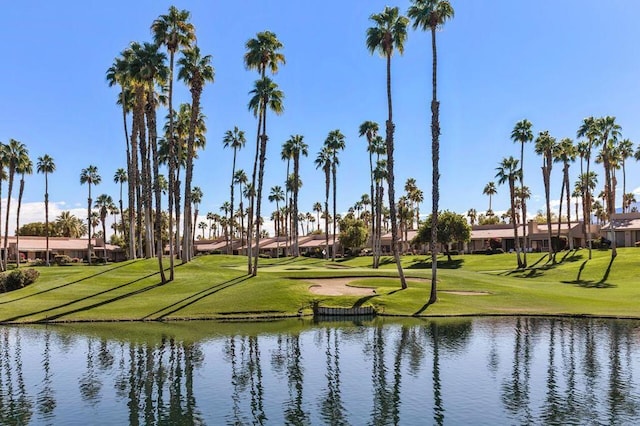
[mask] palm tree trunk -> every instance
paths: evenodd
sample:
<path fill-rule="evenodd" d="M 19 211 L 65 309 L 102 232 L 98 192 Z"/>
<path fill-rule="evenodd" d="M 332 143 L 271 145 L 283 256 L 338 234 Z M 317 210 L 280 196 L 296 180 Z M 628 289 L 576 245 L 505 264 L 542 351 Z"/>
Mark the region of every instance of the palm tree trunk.
<path fill-rule="evenodd" d="M 91 192 L 91 182 L 88 182 L 88 200 L 87 217 L 88 227 L 87 225 L 88 237 L 88 252 L 87 250 L 88 265 L 91 265 L 92 249 L 92 244 L 91 238 L 92 240 L 91 232 L 92 228 L 91 217 L 91 207 L 92 203 Z"/>
<path fill-rule="evenodd" d="M 252 190 L 250 196 L 250 213 L 247 220 L 247 234 L 248 274 L 252 276 L 253 270 L 252 264 L 253 264 L 252 256 L 253 258 L 253 226 L 255 207 L 256 187 L 258 163 L 259 158 L 262 122 L 262 113 L 259 113 L 256 143 L 256 148 L 252 176 Z"/>
<path fill-rule="evenodd" d="M 50 266 L 49 245 L 49 239 L 50 235 L 49 228 L 49 205 L 48 182 L 48 174 L 45 170 L 45 224 L 46 246 L 46 251 L 45 255 L 46 261 L 46 266 Z"/>
<path fill-rule="evenodd" d="M 299 187 L 298 189 L 299 161 L 299 153 L 296 153 L 294 159 L 294 185 L 293 204 L 294 208 L 293 215 L 294 224 L 293 228 L 296 230 L 293 233 L 293 257 L 299 257 L 298 240 L 298 195 Z"/>
<path fill-rule="evenodd" d="M 191 113 L 189 131 L 189 135 L 187 145 L 187 157 L 185 177 L 185 187 L 184 192 L 185 196 L 184 207 L 184 220 L 183 251 L 183 262 L 191 260 L 193 253 L 191 220 L 191 187 L 193 171 L 193 165 L 195 136 L 196 126 L 199 114 L 200 102 L 200 97 L 202 90 L 202 83 L 198 78 L 194 78 L 191 89 L 192 99 Z"/>
<path fill-rule="evenodd" d="M 565 191 L 565 185 L 564 172 L 563 174 L 563 179 L 561 187 L 561 191 L 559 203 L 558 220 L 557 232 L 557 236 L 558 252 L 560 248 L 561 227 L 562 217 L 563 196 Z M 570 211 L 570 205 L 567 205 L 567 210 Z M 569 232 L 567 235 L 567 239 L 569 239 Z M 567 166 L 565 162 L 565 170 Z M 568 232 L 571 230 L 568 228 Z M 554 259 L 555 261 L 555 254 Z"/>
<path fill-rule="evenodd" d="M 388 175 L 387 179 L 389 188 L 388 194 L 389 198 L 389 205 L 391 217 L 391 224 L 392 236 L 391 247 L 397 267 L 402 290 L 406 289 L 407 285 L 402 267 L 401 261 L 398 248 L 398 232 L 394 183 L 395 185 L 394 168 L 394 126 L 392 118 L 391 79 L 391 55 L 387 54 L 386 58 L 387 76 L 387 90 L 388 118 L 386 122 L 386 136 L 387 158 L 387 171 Z"/>
<path fill-rule="evenodd" d="M 234 181 L 236 162 L 236 155 L 237 151 L 234 146 L 233 152 L 232 175 L 230 193 L 230 198 L 231 206 L 230 206 L 232 214 L 234 210 Z M 232 254 L 233 240 L 233 224 L 231 224 L 231 236 L 230 243 L 227 247 L 227 254 Z"/>
<path fill-rule="evenodd" d="M 546 165 L 542 167 L 543 177 L 543 181 L 545 189 L 546 207 L 546 218 L 548 235 L 549 255 L 549 261 L 555 262 L 554 255 L 554 250 L 552 242 L 552 229 L 551 220 L 550 197 L 550 183 L 551 163 L 549 157 L 546 160 Z"/>
<path fill-rule="evenodd" d="M 336 243 L 336 222 L 337 210 L 336 206 L 337 186 L 337 164 L 334 158 L 332 165 L 332 170 L 333 202 L 333 206 L 332 229 L 332 260 L 335 261 Z"/>
<path fill-rule="evenodd" d="M 511 216 L 511 221 L 513 225 L 514 233 L 514 242 L 517 260 L 518 269 L 524 268 L 520 254 L 520 246 L 518 232 L 518 224 L 516 220 L 515 213 L 515 183 L 513 177 L 510 177 L 509 180 L 510 194 Z"/>
<path fill-rule="evenodd" d="M 174 125 L 173 102 L 173 85 L 174 59 L 175 53 L 173 49 L 169 49 L 170 62 L 169 67 L 169 91 L 168 96 L 169 118 L 169 140 L 168 183 L 168 218 L 169 222 L 168 227 L 169 263 L 169 281 L 174 281 L 174 270 L 175 266 L 174 261 L 175 250 L 174 249 L 173 214 L 175 194 L 175 183 L 176 157 Z"/>
<path fill-rule="evenodd" d="M 589 187 L 590 158 L 592 142 L 589 138 L 589 143 L 588 150 L 585 182 L 583 182 L 584 187 L 583 190 L 583 203 L 585 203 L 583 209 L 583 213 L 584 217 L 583 220 L 585 224 L 585 239 L 588 245 L 589 255 L 589 260 L 593 259 L 592 258 L 592 247 L 591 224 L 591 191 Z"/>
<path fill-rule="evenodd" d="M 437 99 L 437 54 L 435 26 L 431 26 L 432 56 L 432 100 L 431 104 L 432 120 L 431 124 L 432 138 L 432 207 L 431 230 L 431 240 L 430 244 L 432 268 L 431 287 L 430 296 L 428 304 L 436 303 L 437 299 L 437 237 L 438 215 L 439 191 L 439 137 L 440 133 L 439 114 L 439 102 Z"/>
<path fill-rule="evenodd" d="M 162 284 L 167 283 L 163 265 L 163 259 L 164 245 L 162 239 L 162 217 L 161 190 L 159 180 L 159 164 L 157 148 L 156 121 L 156 113 L 153 93 L 149 97 L 149 111 L 148 118 L 150 135 L 149 133 L 150 144 L 152 152 L 153 172 L 153 187 L 155 198 L 155 230 L 154 234 L 156 241 L 156 255 L 158 259 L 158 265 Z M 105 260 L 106 258 L 106 243 L 105 245 Z M 105 238 L 106 241 L 106 233 Z"/>
<path fill-rule="evenodd" d="M 5 270 L 8 266 L 8 228 L 9 220 L 10 204 L 13 185 L 14 174 L 15 172 L 13 167 L 9 167 L 9 182 L 8 186 L 7 207 L 5 222 L 4 245 L 3 266 Z"/>
<path fill-rule="evenodd" d="M 522 216 L 522 221 L 523 243 L 523 260 L 522 267 L 526 269 L 527 265 L 526 254 L 528 246 L 527 241 L 527 226 L 526 211 L 523 207 Z M 523 177 L 524 169 L 523 165 L 524 155 L 524 142 L 521 142 L 520 170 L 520 193 L 523 198 L 522 203 L 524 207 L 524 182 Z"/>
<path fill-rule="evenodd" d="M 262 191 L 264 171 L 264 166 L 266 158 L 267 139 L 266 128 L 266 105 L 263 105 L 263 109 L 262 113 L 263 117 L 262 125 L 262 133 L 260 143 L 260 155 L 258 179 L 258 185 L 256 197 L 257 197 L 256 206 L 256 213 L 255 218 L 256 222 L 255 226 L 256 230 L 256 254 L 253 259 L 254 263 L 253 268 L 252 275 L 257 277 L 257 272 L 259 255 L 261 207 Z"/>
<path fill-rule="evenodd" d="M 20 217 L 21 205 L 24 189 L 24 175 L 23 173 L 20 182 L 19 194 L 17 210 L 16 219 L 16 233 L 15 231 L 16 239 L 16 267 L 19 267 L 21 258 L 20 259 L 19 242 L 19 234 L 18 230 L 20 229 Z"/>
<path fill-rule="evenodd" d="M 375 211 L 377 210 L 377 206 L 374 191 L 373 159 L 372 158 L 373 154 L 369 148 L 370 177 L 370 188 L 371 210 L 371 214 L 370 218 L 371 222 L 371 235 L 372 257 L 372 266 L 375 265 L 375 232 L 376 228 L 375 219 Z M 371 146 L 371 141 L 369 141 L 369 146 Z"/>
<path fill-rule="evenodd" d="M 329 220 L 329 211 L 328 204 L 330 189 L 330 179 L 331 181 L 329 167 L 325 167 L 325 252 L 324 259 L 328 261 L 329 253 L 329 248 L 328 243 L 329 239 L 328 235 L 329 225 L 328 226 Z"/>

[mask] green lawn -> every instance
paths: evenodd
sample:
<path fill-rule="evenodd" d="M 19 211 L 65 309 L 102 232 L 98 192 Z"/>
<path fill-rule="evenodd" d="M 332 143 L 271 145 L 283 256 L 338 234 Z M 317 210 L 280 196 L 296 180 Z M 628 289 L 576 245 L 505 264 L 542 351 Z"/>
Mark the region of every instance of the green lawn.
<path fill-rule="evenodd" d="M 380 313 L 388 315 L 448 316 L 453 315 L 585 315 L 640 318 L 640 248 L 623 248 L 610 267 L 610 251 L 593 251 L 593 260 L 587 260 L 588 251 L 558 253 L 558 264 L 549 264 L 544 254 L 529 254 L 528 260 L 531 267 L 523 271 L 512 270 L 516 263 L 514 254 L 454 256 L 449 264 L 443 256 L 439 262 L 439 303 L 426 307 L 430 285 L 430 259 L 426 256 L 407 256 L 402 259 L 409 284 L 409 289 L 400 290 L 396 268 L 390 259 L 383 259 L 383 266 L 377 270 L 370 269 L 371 257 L 362 257 L 331 262 L 307 258 L 262 259 L 258 277 L 250 278 L 245 275 L 246 257 L 200 256 L 190 263 L 176 268 L 176 281 L 160 285 L 156 260 L 142 260 L 96 266 L 59 266 L 38 268 L 41 274 L 37 282 L 21 290 L 0 295 L 0 322 L 151 320 L 267 318 L 310 315 L 314 300 L 325 306 L 375 306 Z M 304 278 L 357 277 L 350 285 L 376 288 L 376 292 L 366 296 L 318 296 L 308 292 L 309 284 Z"/>

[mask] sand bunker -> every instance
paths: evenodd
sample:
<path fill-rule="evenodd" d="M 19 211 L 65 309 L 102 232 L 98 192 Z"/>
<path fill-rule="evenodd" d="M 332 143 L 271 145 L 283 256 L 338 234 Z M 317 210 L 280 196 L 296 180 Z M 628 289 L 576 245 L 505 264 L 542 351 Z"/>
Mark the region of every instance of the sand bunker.
<path fill-rule="evenodd" d="M 367 277 L 344 277 L 340 278 L 329 278 L 307 279 L 303 280 L 312 284 L 309 288 L 309 291 L 314 294 L 330 296 L 351 295 L 358 295 L 363 296 L 375 294 L 375 288 L 369 287 L 355 287 L 350 285 L 351 282 L 362 279 Z M 489 295 L 489 292 L 470 291 L 442 290 L 439 292 L 449 294 L 467 296 L 478 296 Z M 428 280 L 420 278 L 408 278 L 407 281 L 428 281 Z"/>

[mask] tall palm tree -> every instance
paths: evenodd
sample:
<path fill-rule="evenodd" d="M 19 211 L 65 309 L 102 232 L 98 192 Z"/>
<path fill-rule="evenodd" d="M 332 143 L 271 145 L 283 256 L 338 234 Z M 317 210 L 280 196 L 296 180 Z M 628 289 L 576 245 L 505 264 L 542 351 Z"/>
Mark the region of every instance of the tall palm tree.
<path fill-rule="evenodd" d="M 558 144 L 554 153 L 554 162 L 563 162 L 563 180 L 561 190 L 558 217 L 558 225 L 557 238 L 560 242 L 560 234 L 562 210 L 563 200 L 563 196 L 566 195 L 567 211 L 567 227 L 568 233 L 571 229 L 571 212 L 570 199 L 571 195 L 569 173 L 570 163 L 575 161 L 577 154 L 576 148 L 570 138 L 563 138 Z M 568 235 L 569 249 L 573 250 L 573 239 Z"/>
<path fill-rule="evenodd" d="M 374 189 L 373 166 L 373 157 L 374 151 L 372 147 L 375 137 L 378 136 L 379 126 L 377 122 L 371 121 L 364 121 L 359 128 L 359 137 L 365 136 L 367 141 L 367 151 L 369 154 L 370 176 L 370 200 L 374 200 Z M 372 223 L 371 235 L 375 234 L 374 222 L 373 220 Z"/>
<path fill-rule="evenodd" d="M 525 144 L 533 141 L 532 123 L 525 119 L 524 119 L 516 123 L 511 133 L 511 138 L 514 143 L 520 143 L 520 180 L 521 192 L 524 185 L 523 175 L 524 159 L 524 146 Z M 528 245 L 526 229 L 527 224 L 526 207 L 522 213 L 522 225 L 524 246 L 523 263 L 524 267 L 528 266 L 526 256 Z"/>
<path fill-rule="evenodd" d="M 617 255 L 617 247 L 615 235 L 615 223 L 612 218 L 615 213 L 615 189 L 616 185 L 615 170 L 618 164 L 617 151 L 617 143 L 621 133 L 621 127 L 615 121 L 615 117 L 610 116 L 606 116 L 596 120 L 596 127 L 598 138 L 598 145 L 601 146 L 601 154 L 605 171 L 605 192 L 607 195 L 607 211 L 610 225 L 611 255 L 612 261 Z"/>
<path fill-rule="evenodd" d="M 133 50 L 129 48 L 121 52 L 121 57 L 115 59 L 113 64 L 107 71 L 107 80 L 110 87 L 118 84 L 121 89 L 117 103 L 121 105 L 122 109 L 123 123 L 126 145 L 127 176 L 128 186 L 128 211 L 130 227 L 128 231 L 128 255 L 129 259 L 135 259 L 136 255 L 135 244 L 135 233 L 133 227 L 135 219 L 137 168 L 137 158 L 135 141 L 129 139 L 129 135 L 127 127 L 127 114 L 133 111 L 134 101 L 133 88 L 130 69 L 133 56 Z"/>
<path fill-rule="evenodd" d="M 515 204 L 515 184 L 519 177 L 520 170 L 518 160 L 511 156 L 507 158 L 503 158 L 496 170 L 497 172 L 495 177 L 498 179 L 498 183 L 501 184 L 508 183 L 510 192 L 510 201 L 511 221 L 514 231 L 514 241 L 517 258 L 517 265 L 518 269 L 524 268 L 520 253 L 520 244 L 518 234 L 518 224 L 515 217 L 515 213 L 516 209 Z"/>
<path fill-rule="evenodd" d="M 190 90 L 192 99 L 191 106 L 191 118 L 189 128 L 189 134 L 187 148 L 187 160 L 185 178 L 184 222 L 185 222 L 183 238 L 183 261 L 190 262 L 192 255 L 192 248 L 191 244 L 192 239 L 191 218 L 191 194 L 192 196 L 191 184 L 193 172 L 193 163 L 195 147 L 197 120 L 200 113 L 200 99 L 205 82 L 213 82 L 214 78 L 214 69 L 211 63 L 212 57 L 209 55 L 202 56 L 198 46 L 193 46 L 183 51 L 182 56 L 178 61 L 179 66 L 178 79 L 185 82 L 188 86 Z"/>
<path fill-rule="evenodd" d="M 25 162 L 25 158 L 28 158 L 28 150 L 24 144 L 14 139 L 10 139 L 8 144 L 2 146 L 2 155 L 3 159 L 2 163 L 6 164 L 7 168 L 8 188 L 7 203 L 7 207 L 5 223 L 4 248 L 4 258 L 2 264 L 2 270 L 5 270 L 7 266 L 8 246 L 8 230 L 10 206 L 15 175 L 18 171 L 19 167 Z"/>
<path fill-rule="evenodd" d="M 93 201 L 91 195 L 91 185 L 97 185 L 101 183 L 101 177 L 98 173 L 98 167 L 90 165 L 86 168 L 82 169 L 80 176 L 80 184 L 88 184 L 88 193 L 87 216 L 88 242 L 88 262 L 91 266 L 92 245 L 91 240 L 91 231 L 92 227 L 91 210 L 92 203 Z"/>
<path fill-rule="evenodd" d="M 245 133 L 236 126 L 235 125 L 233 130 L 227 130 L 224 135 L 223 140 L 223 148 L 230 148 L 233 150 L 232 173 L 232 177 L 230 187 L 230 200 L 231 210 L 234 211 L 234 196 L 235 176 L 235 172 L 237 151 L 243 148 L 246 143 Z M 233 227 L 230 231 L 231 239 L 231 246 L 233 246 Z"/>
<path fill-rule="evenodd" d="M 168 191 L 169 229 L 170 280 L 174 279 L 174 245 L 172 228 L 174 203 L 176 209 L 180 210 L 178 189 L 176 184 L 177 178 L 176 173 L 178 166 L 176 159 L 181 157 L 178 152 L 181 148 L 176 146 L 174 127 L 173 94 L 174 66 L 175 55 L 179 49 L 189 48 L 196 39 L 194 26 L 189 22 L 190 12 L 186 10 L 179 10 L 174 6 L 170 6 L 167 15 L 160 15 L 152 24 L 151 29 L 155 44 L 166 46 L 169 56 L 169 86 L 168 90 L 169 126 L 169 137 L 168 141 L 169 149 Z"/>
<path fill-rule="evenodd" d="M 260 135 L 259 156 L 258 178 L 255 197 L 256 201 L 255 206 L 255 225 L 256 247 L 259 247 L 261 218 L 261 204 L 264 169 L 268 137 L 266 131 L 266 125 L 267 111 L 269 110 L 279 115 L 284 111 L 283 100 L 284 96 L 283 92 L 279 90 L 277 84 L 267 77 L 261 79 L 256 81 L 254 88 L 250 93 L 252 96 L 249 102 L 249 110 L 253 112 L 255 116 L 259 116 L 258 122 L 262 126 L 259 131 Z M 253 265 L 251 273 L 254 277 L 257 275 L 258 258 L 257 253 L 253 258 Z"/>
<path fill-rule="evenodd" d="M 16 230 L 20 229 L 20 215 L 22 200 L 24 192 L 25 178 L 24 180 L 26 174 L 33 174 L 33 162 L 27 155 L 23 155 L 20 159 L 19 163 L 15 171 L 21 175 L 19 191 L 17 210 L 16 219 Z M 17 257 L 16 262 L 18 268 L 20 263 L 19 240 L 19 233 L 16 232 L 16 255 Z"/>
<path fill-rule="evenodd" d="M 192 188 L 191 195 L 191 202 L 193 206 L 193 218 L 192 241 L 192 248 L 195 243 L 195 239 L 197 218 L 199 213 L 199 206 L 202 201 L 203 196 L 203 192 L 201 188 L 197 186 Z"/>
<path fill-rule="evenodd" d="M 53 158 L 47 154 L 44 155 L 38 158 L 37 167 L 37 172 L 44 174 L 45 178 L 45 192 L 44 196 L 45 206 L 45 225 L 46 247 L 46 265 L 50 267 L 49 248 L 49 239 L 50 235 L 49 222 L 49 205 L 48 182 L 48 174 L 53 173 L 56 169 L 56 167 Z"/>
<path fill-rule="evenodd" d="M 325 260 L 328 259 L 329 253 L 328 247 L 329 211 L 328 204 L 329 200 L 331 177 L 332 153 L 328 146 L 325 145 L 318 153 L 314 162 L 317 169 L 321 168 L 324 172 L 325 176 L 325 205 L 324 209 L 325 225 L 325 249 L 324 256 Z"/>
<path fill-rule="evenodd" d="M 300 177 L 299 167 L 301 155 L 307 158 L 308 154 L 308 146 L 304 141 L 302 135 L 292 135 L 287 143 L 289 145 L 294 167 L 293 173 L 294 177 L 293 182 L 293 209 L 292 213 L 293 217 L 293 256 L 295 257 L 299 256 L 298 239 L 298 198 Z"/>
<path fill-rule="evenodd" d="M 240 233 L 240 238 L 242 243 L 244 243 L 243 236 L 245 232 L 244 221 L 244 215 L 243 190 L 243 185 L 246 186 L 248 182 L 248 177 L 243 169 L 240 169 L 235 172 L 234 179 L 234 184 L 240 185 L 239 186 L 240 199 L 239 206 L 239 210 L 243 212 L 241 216 Z"/>
<path fill-rule="evenodd" d="M 317 221 L 317 229 L 319 232 L 320 228 L 320 214 L 322 211 L 322 204 L 319 202 L 315 202 L 313 205 L 312 209 L 315 213 L 316 211 Z"/>
<path fill-rule="evenodd" d="M 376 161 L 376 166 L 374 169 L 375 193 L 376 215 L 374 219 L 376 223 L 375 227 L 376 231 L 373 241 L 373 257 L 372 266 L 374 269 L 378 269 L 381 253 L 381 243 L 382 232 L 383 214 L 386 218 L 389 216 L 388 209 L 385 209 L 383 205 L 384 189 L 383 183 L 387 178 L 388 172 L 387 174 L 388 168 L 385 159 L 378 159 Z M 388 226 L 385 222 L 385 230 L 388 231 Z"/>
<path fill-rule="evenodd" d="M 338 152 L 345 149 L 345 136 L 337 129 L 330 132 L 324 142 L 324 146 L 327 147 L 331 155 L 331 164 L 333 191 L 333 212 L 332 259 L 335 260 L 336 244 L 336 233 L 337 211 L 337 168 L 339 164 Z"/>
<path fill-rule="evenodd" d="M 408 15 L 413 21 L 414 29 L 420 28 L 425 31 L 429 30 L 431 34 L 432 56 L 432 96 L 431 107 L 432 119 L 431 123 L 432 143 L 432 202 L 431 235 L 432 268 L 431 289 L 429 304 L 437 302 L 436 284 L 437 272 L 437 254 L 436 250 L 438 215 L 439 189 L 439 138 L 440 134 L 439 111 L 439 102 L 437 98 L 437 61 L 436 30 L 443 27 L 446 22 L 454 17 L 454 10 L 448 0 L 414 0 L 408 11 Z"/>
<path fill-rule="evenodd" d="M 275 33 L 268 31 L 258 32 L 255 38 L 248 40 L 245 45 L 246 51 L 244 57 L 245 66 L 249 69 L 254 69 L 258 71 L 261 79 L 265 80 L 267 67 L 273 75 L 278 72 L 280 64 L 285 64 L 285 57 L 281 52 L 283 45 L 278 39 Z M 255 208 L 255 201 L 257 184 L 258 162 L 260 154 L 262 139 L 262 114 L 257 114 L 260 108 L 253 111 L 258 121 L 256 137 L 256 145 L 254 163 L 251 184 L 250 210 L 251 214 L 248 221 L 248 227 L 250 230 L 248 233 L 248 274 L 255 275 L 252 264 L 252 233 Z M 261 221 L 256 216 L 256 222 Z M 256 237 L 259 237 L 259 233 L 257 233 Z"/>
<path fill-rule="evenodd" d="M 279 244 L 280 228 L 279 230 L 280 217 L 279 202 L 283 201 L 285 196 L 284 192 L 281 186 L 275 186 L 271 187 L 271 191 L 268 198 L 270 202 L 276 202 L 276 210 L 277 214 L 275 224 L 276 222 L 276 230 L 275 228 L 277 243 L 277 258 L 279 258 Z"/>
<path fill-rule="evenodd" d="M 487 211 L 487 215 L 493 215 L 492 204 L 492 196 L 496 194 L 497 194 L 497 189 L 495 184 L 496 183 L 492 181 L 485 185 L 485 186 L 483 190 L 483 195 L 488 195 L 489 197 L 489 207 Z"/>
<path fill-rule="evenodd" d="M 392 240 L 391 244 L 402 288 L 408 288 L 402 268 L 398 246 L 398 229 L 395 197 L 394 162 L 394 127 L 392 109 L 391 86 L 391 57 L 396 49 L 401 55 L 404 50 L 404 45 L 407 35 L 408 18 L 400 15 L 398 7 L 391 8 L 387 6 L 381 13 L 371 15 L 370 20 L 374 22 L 374 26 L 367 29 L 366 45 L 371 54 L 377 51 L 386 59 L 386 82 L 388 115 L 386 123 L 386 131 L 387 175 L 389 203 L 391 214 Z"/>
<path fill-rule="evenodd" d="M 626 160 L 634 155 L 633 148 L 633 142 L 629 139 L 623 139 L 618 143 L 617 151 L 620 157 L 621 161 L 621 165 L 623 173 L 623 198 L 627 194 L 626 189 Z M 623 214 L 626 210 L 625 204 L 623 201 Z"/>
<path fill-rule="evenodd" d="M 229 234 L 227 226 L 229 226 L 231 221 L 230 215 L 232 213 L 229 201 L 225 201 L 220 208 L 220 211 L 224 213 L 224 219 L 225 219 L 224 223 L 224 228 L 225 240 L 227 248 L 227 253 L 229 254 L 231 253 L 229 247 Z"/>
<path fill-rule="evenodd" d="M 553 261 L 555 264 L 554 252 L 554 248 L 552 244 L 551 215 L 550 200 L 550 178 L 553 161 L 553 156 L 557 143 L 555 138 L 550 135 L 548 131 L 540 132 L 535 142 L 535 152 L 543 157 L 542 169 L 543 181 L 545 190 L 546 212 L 546 218 L 548 234 L 548 239 L 549 261 Z"/>
<path fill-rule="evenodd" d="M 96 199 L 94 207 L 98 210 L 102 226 L 103 234 L 103 257 L 105 262 L 107 261 L 106 238 L 106 220 L 109 209 L 113 204 L 113 200 L 111 196 L 106 194 L 101 194 Z"/>
<path fill-rule="evenodd" d="M 124 183 L 128 182 L 128 176 L 126 171 L 122 168 L 118 168 L 115 173 L 113 178 L 113 182 L 120 185 L 119 194 L 119 206 L 122 229 L 122 232 L 125 233 L 125 241 L 129 241 L 126 234 L 127 230 L 124 220 L 123 197 L 123 187 Z M 131 206 L 128 207 L 131 208 Z"/>
<path fill-rule="evenodd" d="M 577 138 L 586 137 L 587 139 L 587 143 L 584 147 L 583 156 L 586 163 L 586 169 L 585 176 L 590 176 L 590 159 L 593 146 L 598 143 L 598 135 L 596 119 L 591 116 L 584 119 L 581 125 L 578 129 L 577 134 Z M 589 261 L 592 257 L 592 244 L 591 221 L 591 208 L 592 192 L 588 193 L 582 192 L 583 206 L 583 220 L 584 224 L 583 228 L 584 238 L 588 244 L 589 252 Z M 589 191 L 588 185 L 582 184 L 581 189 L 585 191 Z"/>

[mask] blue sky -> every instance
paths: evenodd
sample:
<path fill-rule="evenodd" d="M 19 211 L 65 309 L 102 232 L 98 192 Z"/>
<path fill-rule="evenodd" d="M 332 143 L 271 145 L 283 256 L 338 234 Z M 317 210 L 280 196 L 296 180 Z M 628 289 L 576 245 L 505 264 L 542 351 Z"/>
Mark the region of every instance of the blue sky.
<path fill-rule="evenodd" d="M 301 161 L 300 211 L 311 211 L 313 203 L 324 198 L 324 176 L 312 163 L 329 131 L 339 128 L 346 136 L 347 149 L 341 154 L 338 175 L 338 210 L 345 211 L 369 190 L 367 143 L 357 135 L 359 124 L 365 120 L 378 121 L 383 128 L 386 117 L 385 62 L 377 55 L 370 55 L 364 45 L 370 14 L 380 12 L 387 3 L 378 0 L 305 2 L 292 0 L 196 1 L 132 1 L 87 2 L 27 0 L 5 4 L 0 19 L 0 36 L 3 41 L 3 64 L 0 68 L 0 141 L 7 143 L 11 137 L 26 144 L 33 159 L 46 153 L 54 158 L 58 169 L 50 178 L 51 214 L 70 209 L 83 216 L 88 190 L 78 182 L 81 169 L 93 163 L 104 179 L 93 194 L 108 193 L 118 200 L 118 187 L 112 182 L 115 169 L 125 166 L 125 144 L 116 89 L 107 87 L 104 74 L 115 58 L 132 41 L 151 41 L 150 24 L 172 4 L 191 12 L 201 50 L 212 55 L 216 81 L 204 89 L 202 108 L 208 119 L 207 146 L 195 164 L 194 183 L 205 191 L 201 212 L 216 212 L 228 197 L 232 152 L 222 149 L 222 133 L 236 125 L 247 132 L 248 146 L 239 153 L 238 168 L 251 169 L 256 122 L 246 107 L 256 73 L 243 68 L 244 43 L 264 29 L 275 32 L 284 45 L 287 63 L 274 78 L 285 94 L 285 114 L 268 118 L 269 145 L 264 188 L 284 184 L 286 164 L 280 160 L 281 144 L 293 134 L 302 134 L 309 147 L 309 157 Z M 533 123 L 535 134 L 546 129 L 556 138 L 572 137 L 585 116 L 615 115 L 625 137 L 640 143 L 638 117 L 640 56 L 638 52 L 640 4 L 630 0 L 591 0 L 486 1 L 452 1 L 457 16 L 438 33 L 439 97 L 441 104 L 441 208 L 463 213 L 472 207 L 480 211 L 488 208 L 488 198 L 481 193 L 485 184 L 494 179 L 496 164 L 507 155 L 519 156 L 519 147 L 509 139 L 513 125 L 525 117 Z M 403 56 L 395 55 L 392 63 L 396 156 L 396 192 L 401 193 L 406 178 L 414 177 L 426 197 L 420 211 L 430 212 L 431 186 L 430 129 L 431 51 L 429 34 L 410 30 Z M 541 161 L 530 144 L 525 150 L 525 179 L 534 194 L 528 209 L 532 213 L 544 207 Z M 43 221 L 44 176 L 27 176 L 23 222 Z M 640 166 L 630 159 L 627 169 L 627 191 L 640 192 Z M 508 188 L 500 186 L 492 204 L 495 211 L 508 209 Z M 561 171 L 558 165 L 552 172 L 552 198 L 558 199 Z M 190 101 L 189 92 L 178 82 L 175 103 Z M 390 3 L 406 12 L 409 0 Z M 572 166 L 571 181 L 576 179 L 579 165 Z M 268 214 L 275 208 L 265 201 Z"/>

